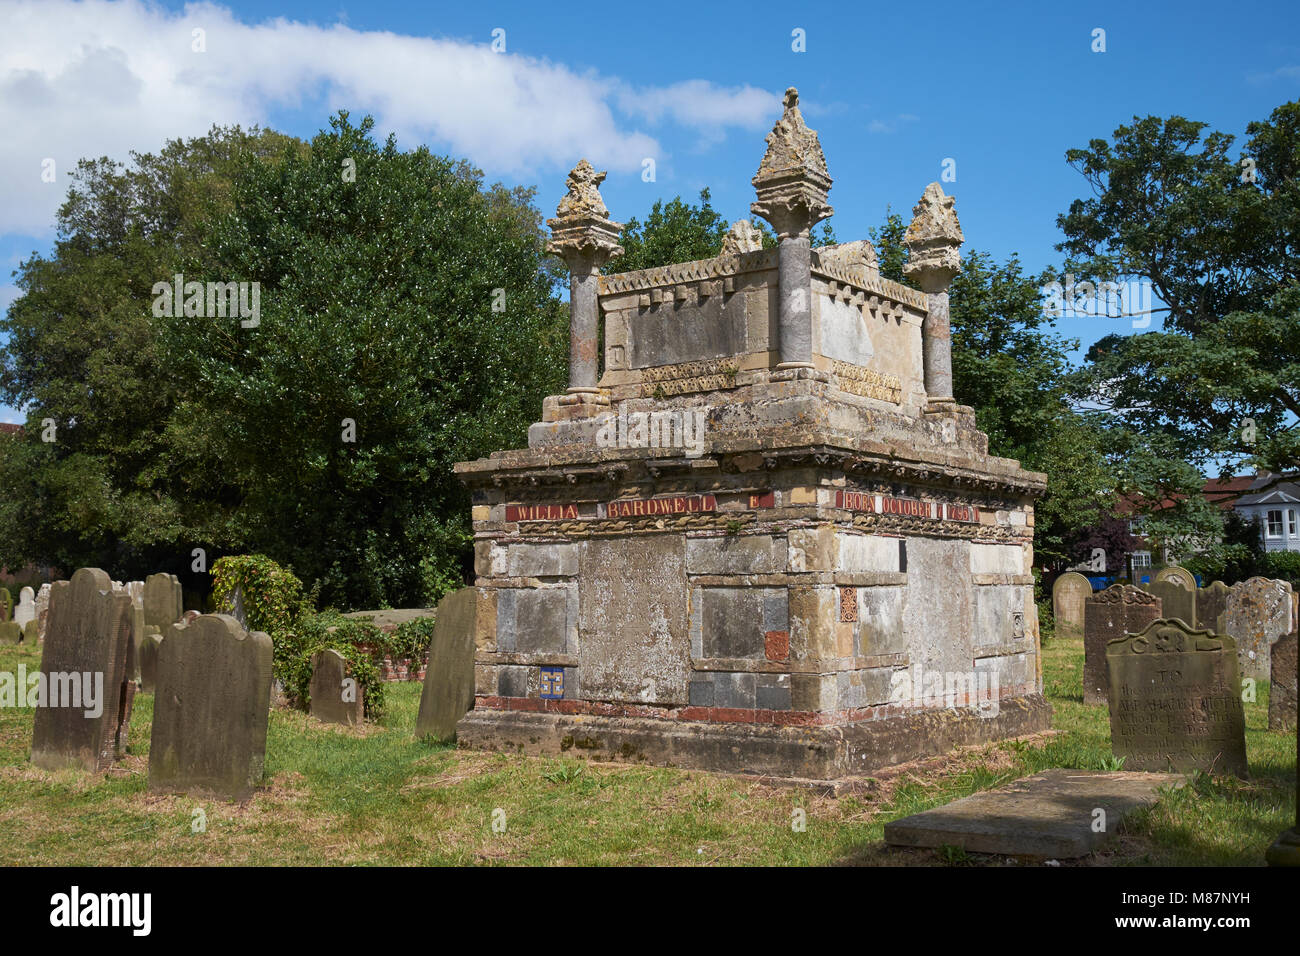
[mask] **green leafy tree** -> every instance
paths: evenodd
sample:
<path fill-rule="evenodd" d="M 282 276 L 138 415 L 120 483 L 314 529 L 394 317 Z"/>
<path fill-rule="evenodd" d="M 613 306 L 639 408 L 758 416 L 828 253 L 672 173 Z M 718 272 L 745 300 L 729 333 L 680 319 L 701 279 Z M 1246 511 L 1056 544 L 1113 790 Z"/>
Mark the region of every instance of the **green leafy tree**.
<path fill-rule="evenodd" d="M 1097 140 L 1066 155 L 1092 188 L 1093 197 L 1075 200 L 1058 221 L 1066 239 L 1058 247 L 1068 254 L 1066 269 L 1098 279 L 1134 279 L 1148 282 L 1163 304 L 1164 329 L 1131 336 L 1108 336 L 1091 348 L 1085 389 L 1093 401 L 1113 411 L 1125 426 L 1145 436 L 1163 435 L 1169 459 L 1208 468 L 1216 462 L 1252 463 L 1283 477 L 1300 469 L 1300 440 L 1295 423 L 1300 411 L 1300 168 L 1300 101 L 1275 108 L 1268 120 L 1250 123 L 1244 150 L 1232 156 L 1233 137 L 1179 116 L 1164 119 L 1148 116 L 1116 130 L 1111 141 Z"/>
<path fill-rule="evenodd" d="M 167 320 L 167 355 L 190 388 L 178 403 L 170 425 L 191 444 L 211 451 L 234 505 L 232 521 L 247 546 L 290 566 L 327 606 L 376 607 L 426 604 L 463 580 L 469 541 L 469 497 L 451 469 L 454 463 L 522 444 L 543 397 L 563 387 L 568 326 L 544 257 L 541 224 L 531 190 L 484 185 L 481 173 L 463 162 L 374 142 L 370 117 L 354 127 L 343 111 L 303 150 L 287 148 L 274 157 L 248 157 L 232 182 L 230 211 L 214 225 L 209 280 L 260 282 L 260 323 L 252 329 L 229 317 L 178 317 Z"/>

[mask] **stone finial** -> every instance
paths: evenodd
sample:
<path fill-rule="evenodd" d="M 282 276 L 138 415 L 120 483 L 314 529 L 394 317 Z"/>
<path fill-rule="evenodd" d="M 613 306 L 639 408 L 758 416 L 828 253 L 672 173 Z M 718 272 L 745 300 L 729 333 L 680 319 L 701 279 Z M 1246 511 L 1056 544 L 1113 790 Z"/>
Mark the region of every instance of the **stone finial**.
<path fill-rule="evenodd" d="M 939 183 L 933 181 L 926 188 L 920 200 L 913 209 L 914 217 L 902 241 L 911 254 L 903 272 L 910 279 L 917 279 L 922 291 L 933 292 L 946 290 L 952 278 L 960 269 L 959 247 L 965 241 L 954 207 L 954 197 L 945 195 Z"/>
<path fill-rule="evenodd" d="M 826 246 L 816 250 L 820 263 L 841 269 L 852 277 L 864 282 L 879 275 L 879 265 L 877 253 L 872 243 L 867 240 L 858 240 L 831 246 Z"/>
<path fill-rule="evenodd" d="M 805 237 L 812 226 L 834 213 L 826 198 L 832 183 L 816 132 L 808 128 L 798 108 L 798 92 L 792 87 L 785 92 L 783 115 L 766 138 L 767 149 L 756 175 L 752 180 L 758 199 L 751 206 L 752 212 L 768 221 L 777 232 L 778 238 Z"/>
<path fill-rule="evenodd" d="M 608 174 L 604 171 L 596 171 L 586 159 L 582 159 L 569 174 L 566 180 L 567 192 L 558 205 L 556 217 L 548 220 L 553 237 L 547 244 L 547 251 L 560 256 L 574 270 L 577 265 L 586 271 L 593 271 L 624 251 L 617 241 L 624 224 L 612 221 L 599 191 L 599 186 Z"/>
<path fill-rule="evenodd" d="M 725 256 L 760 251 L 762 247 L 762 233 L 748 219 L 740 219 L 733 223 L 723 241 L 721 255 Z"/>

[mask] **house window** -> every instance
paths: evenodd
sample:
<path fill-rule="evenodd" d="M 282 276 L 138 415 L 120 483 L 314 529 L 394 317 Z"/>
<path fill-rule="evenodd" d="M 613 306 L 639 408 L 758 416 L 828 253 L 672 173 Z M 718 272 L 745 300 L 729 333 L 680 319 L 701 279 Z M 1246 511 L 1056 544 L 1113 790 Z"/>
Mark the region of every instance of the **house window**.
<path fill-rule="evenodd" d="M 1152 558 L 1150 552 L 1134 552 L 1132 555 L 1132 564 L 1135 568 L 1140 567 L 1150 567 L 1152 563 Z"/>
<path fill-rule="evenodd" d="M 1288 533 L 1291 538 L 1297 537 L 1297 522 L 1296 511 L 1293 509 L 1288 509 L 1287 513 L 1288 523 Z"/>
<path fill-rule="evenodd" d="M 1282 511 L 1278 509 L 1267 511 L 1267 536 L 1271 538 L 1280 538 L 1283 534 Z"/>

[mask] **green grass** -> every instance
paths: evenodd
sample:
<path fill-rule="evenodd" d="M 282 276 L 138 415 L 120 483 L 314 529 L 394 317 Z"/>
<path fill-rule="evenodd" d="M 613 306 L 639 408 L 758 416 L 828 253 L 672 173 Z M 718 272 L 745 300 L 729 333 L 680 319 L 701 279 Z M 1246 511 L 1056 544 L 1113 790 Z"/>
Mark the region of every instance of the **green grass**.
<path fill-rule="evenodd" d="M 15 838 L 0 841 L 0 864 L 105 865 L 273 864 L 342 865 L 532 864 L 997 865 L 1008 861 L 958 851 L 892 850 L 881 843 L 884 822 L 1048 768 L 1112 769 L 1106 708 L 1082 705 L 1082 641 L 1048 640 L 1044 654 L 1044 682 L 1059 733 L 954 753 L 926 763 L 877 775 L 866 790 L 837 797 L 813 790 L 769 786 L 739 778 L 655 768 L 481 753 L 416 741 L 413 730 L 420 689 L 415 683 L 389 685 L 389 716 L 361 732 L 326 726 L 297 711 L 272 711 L 267 752 L 267 787 L 244 806 L 146 793 L 152 697 L 137 695 L 127 759 L 107 774 L 41 771 L 29 766 L 32 710 L 0 709 L 0 831 Z M 1133 820 L 1110 847 L 1084 862 L 1091 864 L 1260 865 L 1265 847 L 1295 819 L 1295 736 L 1267 731 L 1267 687 L 1257 702 L 1246 705 L 1250 781 L 1200 776 Z M 39 667 L 39 654 L 22 647 L 0 646 L 0 671 Z M 807 814 L 804 831 L 791 827 L 797 809 Z M 196 811 L 202 811 L 207 826 L 195 833 Z"/>

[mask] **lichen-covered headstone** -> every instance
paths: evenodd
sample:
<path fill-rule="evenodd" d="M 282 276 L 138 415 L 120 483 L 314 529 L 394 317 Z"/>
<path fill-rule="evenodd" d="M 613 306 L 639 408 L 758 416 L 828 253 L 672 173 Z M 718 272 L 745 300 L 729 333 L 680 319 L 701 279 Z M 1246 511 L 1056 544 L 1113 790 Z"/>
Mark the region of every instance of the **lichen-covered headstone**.
<path fill-rule="evenodd" d="M 465 587 L 447 596 L 438 605 L 434 631 L 429 650 L 429 661 L 423 686 L 417 722 L 417 736 L 445 740 L 454 737 L 456 724 L 474 705 L 474 659 L 478 596 L 476 587 Z"/>
<path fill-rule="evenodd" d="M 316 652 L 312 657 L 312 677 L 310 685 L 310 704 L 312 716 L 325 722 L 356 726 L 362 723 L 364 718 L 364 703 L 363 694 L 356 681 L 348 675 L 348 661 L 336 650 L 331 648 Z"/>
<path fill-rule="evenodd" d="M 1297 632 L 1293 631 L 1273 644 L 1270 653 L 1271 672 L 1269 706 L 1269 730 L 1295 732 L 1297 728 Z"/>
<path fill-rule="evenodd" d="M 39 632 L 37 620 L 33 619 L 24 626 L 23 631 L 22 643 L 28 646 L 35 646 L 39 641 Z"/>
<path fill-rule="evenodd" d="M 0 644 L 17 644 L 21 642 L 22 638 L 22 630 L 16 622 L 10 621 L 0 622 Z"/>
<path fill-rule="evenodd" d="M 1291 585 L 1284 581 L 1255 577 L 1230 588 L 1224 612 L 1219 618 L 1217 630 L 1235 638 L 1241 676 L 1264 680 L 1270 678 L 1270 651 L 1272 644 L 1295 628 L 1294 597 Z"/>
<path fill-rule="evenodd" d="M 80 568 L 69 581 L 58 581 L 52 590 L 41 667 L 44 689 L 34 717 L 32 763 L 47 770 L 77 765 L 91 771 L 103 770 L 125 749 L 133 687 L 128 678 L 130 662 L 130 598 L 124 593 L 114 593 L 109 575 L 99 569 Z"/>
<path fill-rule="evenodd" d="M 1076 638 L 1083 636 L 1085 617 L 1085 601 L 1094 594 L 1091 582 L 1083 575 L 1076 572 L 1065 572 L 1057 578 L 1052 587 L 1053 609 L 1056 636 Z"/>
<path fill-rule="evenodd" d="M 1103 704 L 1107 703 L 1109 682 L 1106 660 L 1106 649 L 1109 641 L 1126 633 L 1139 631 L 1161 616 L 1161 599 L 1132 585 L 1114 585 L 1090 597 L 1086 603 L 1085 626 L 1084 703 L 1089 704 Z"/>
<path fill-rule="evenodd" d="M 1179 619 L 1194 629 L 1197 625 L 1195 588 L 1189 589 L 1177 580 L 1168 579 L 1151 582 L 1145 589 L 1160 599 L 1162 607 L 1161 616 L 1167 619 Z"/>
<path fill-rule="evenodd" d="M 208 794 L 231 800 L 244 800 L 263 779 L 272 674 L 272 641 L 264 632 L 248 632 L 229 615 L 202 615 L 191 623 L 172 623 L 159 647 L 148 786 L 151 791 Z"/>
<path fill-rule="evenodd" d="M 1124 770 L 1189 772 L 1196 770 L 1247 777 L 1244 716 L 1233 638 L 1189 627 L 1179 619 L 1159 619 L 1139 632 L 1112 639 L 1106 648 L 1110 685 L 1109 699 L 1112 748 L 1115 755 L 1124 758 Z"/>
<path fill-rule="evenodd" d="M 36 596 L 36 607 L 39 636 L 43 641 L 47 625 L 49 601 L 53 583 L 47 582 L 42 584 Z"/>
<path fill-rule="evenodd" d="M 31 587 L 26 586 L 21 589 L 19 604 L 14 608 L 12 619 L 20 628 L 24 628 L 28 622 L 34 620 L 36 615 L 35 594 Z"/>

